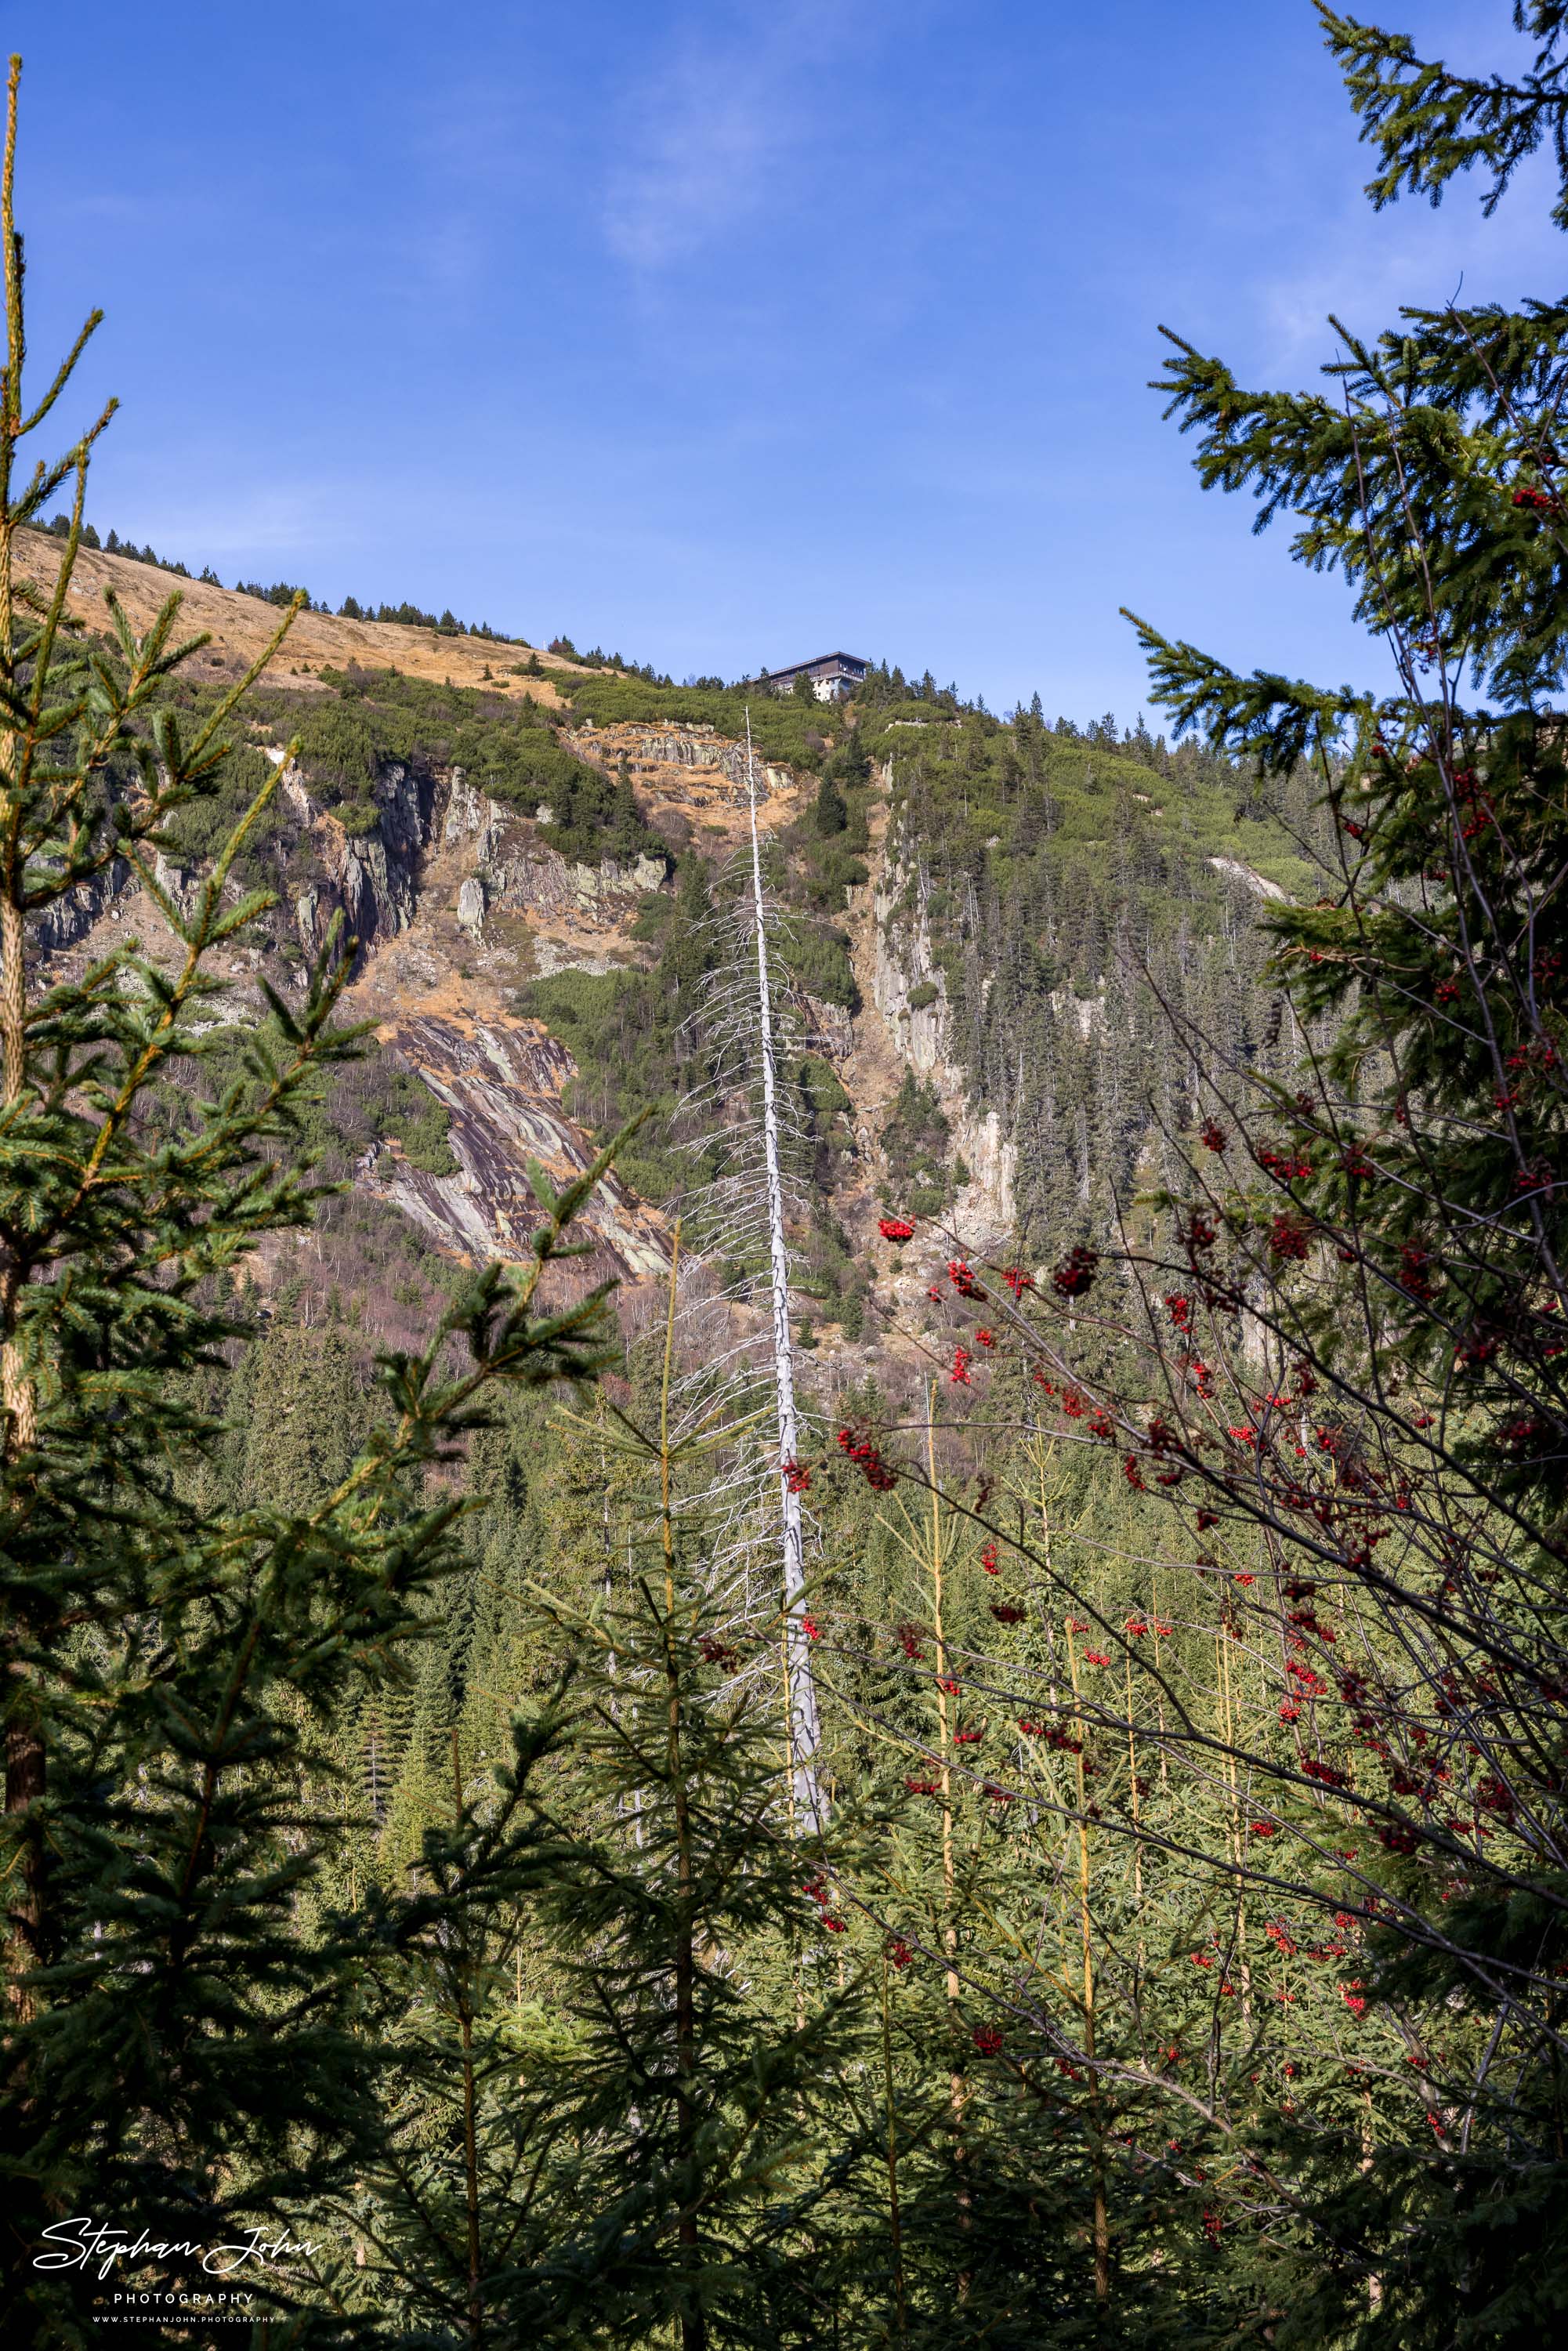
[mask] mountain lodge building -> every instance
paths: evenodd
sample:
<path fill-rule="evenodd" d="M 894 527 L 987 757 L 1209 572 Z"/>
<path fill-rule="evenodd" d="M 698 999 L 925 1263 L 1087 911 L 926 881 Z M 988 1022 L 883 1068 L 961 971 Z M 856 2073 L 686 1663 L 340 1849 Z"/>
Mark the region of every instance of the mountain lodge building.
<path fill-rule="evenodd" d="M 774 671 L 763 673 L 756 684 L 779 695 L 788 695 L 794 691 L 796 680 L 803 675 L 809 678 L 817 700 L 823 702 L 845 700 L 864 678 L 869 665 L 865 659 L 837 652 Z"/>

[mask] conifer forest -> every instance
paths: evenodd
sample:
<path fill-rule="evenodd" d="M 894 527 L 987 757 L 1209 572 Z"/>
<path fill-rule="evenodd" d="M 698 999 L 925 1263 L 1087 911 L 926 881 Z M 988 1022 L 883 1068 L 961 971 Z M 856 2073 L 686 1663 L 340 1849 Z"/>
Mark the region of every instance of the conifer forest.
<path fill-rule="evenodd" d="M 1167 328 L 1169 454 L 1351 589 L 1375 685 L 1312 683 L 1281 643 L 1243 675 L 1207 653 L 1176 579 L 1158 622 L 1136 617 L 1154 719 L 1005 714 L 879 659 L 843 702 L 512 639 L 444 611 L 221 580 L 109 532 L 90 474 L 113 413 L 78 414 L 78 359 L 26 347 L 26 103 L 14 60 L 1 197 L 7 355 L 0 389 L 0 1640 L 5 1731 L 5 2342 L 18 2346 L 256 2344 L 276 2351 L 1542 2351 L 1568 2317 L 1568 306 L 1398 308 L 1304 392 L 1255 388 Z M 1551 184 L 1568 225 L 1568 4 L 1516 0 L 1532 69 L 1469 78 L 1317 0 L 1382 208 Z"/>

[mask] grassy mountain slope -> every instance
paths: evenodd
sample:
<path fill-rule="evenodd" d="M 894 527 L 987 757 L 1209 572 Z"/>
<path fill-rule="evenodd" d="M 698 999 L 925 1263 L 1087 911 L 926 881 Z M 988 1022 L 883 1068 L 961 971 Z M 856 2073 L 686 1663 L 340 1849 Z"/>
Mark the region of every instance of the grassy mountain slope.
<path fill-rule="evenodd" d="M 788 963 L 805 1022 L 785 1076 L 804 1140 L 808 1212 L 800 1233 L 810 1312 L 863 1372 L 889 1328 L 919 1320 L 925 1279 L 877 1240 L 876 1217 L 889 1207 L 1022 1236 L 1040 1254 L 1098 1221 L 1156 1165 L 1158 1125 L 1188 1123 L 1185 1078 L 1155 1035 L 1154 991 L 1257 1061 L 1279 1041 L 1251 923 L 1260 893 L 1310 889 L 1310 797 L 1269 806 L 1228 766 L 1103 723 L 1084 733 L 1024 711 L 1007 721 L 877 672 L 849 710 L 760 696 L 749 705 L 775 882 L 790 914 Z M 686 1025 L 702 990 L 714 883 L 744 831 L 746 697 L 737 690 L 669 687 L 473 638 L 308 613 L 254 695 L 247 731 L 215 796 L 182 810 L 168 838 L 172 885 L 187 887 L 288 742 L 300 746 L 240 876 L 278 897 L 234 973 L 239 1019 L 263 975 L 287 992 L 338 913 L 363 943 L 352 1004 L 381 1035 L 392 1075 L 370 1107 L 326 1106 L 328 1159 L 369 1199 L 412 1220 L 454 1260 L 506 1249 L 528 1216 L 523 1162 L 531 1149 L 570 1169 L 638 1109 L 651 1113 L 599 1228 L 609 1270 L 653 1273 L 664 1256 L 661 1208 L 692 1175 L 670 1121 L 702 1069 L 703 1040 Z M 88 597 L 109 586 L 140 622 L 178 584 L 192 623 L 213 632 L 204 683 L 179 690 L 192 713 L 264 643 L 276 613 L 261 600 L 92 551 L 82 559 Z M 128 918 L 157 934 L 157 914 L 128 883 L 118 903 L 82 909 L 78 946 Z M 338 1286 L 369 1279 L 362 1248 Z"/>
<path fill-rule="evenodd" d="M 451 635 L 397 624 L 355 622 L 313 611 L 298 614 L 281 653 L 270 664 L 267 679 L 307 693 L 321 666 L 396 667 L 407 676 L 476 687 L 485 683 L 497 695 L 555 704 L 558 677 L 577 674 L 576 666 L 553 655 L 492 639 Z M 82 547 L 78 557 L 70 605 L 89 624 L 100 623 L 103 591 L 111 589 L 138 629 L 145 626 L 173 589 L 179 591 L 190 633 L 211 632 L 214 642 L 204 664 L 214 676 L 244 668 L 262 652 L 282 615 L 263 600 L 101 550 Z M 21 575 L 39 586 L 54 584 L 59 544 L 44 532 L 27 532 L 17 540 Z"/>

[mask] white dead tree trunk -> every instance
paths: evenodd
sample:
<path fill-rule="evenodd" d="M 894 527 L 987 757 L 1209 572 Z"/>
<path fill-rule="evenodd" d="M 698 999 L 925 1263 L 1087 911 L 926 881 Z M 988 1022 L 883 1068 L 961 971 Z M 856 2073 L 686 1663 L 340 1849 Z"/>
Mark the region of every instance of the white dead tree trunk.
<path fill-rule="evenodd" d="M 794 1390 L 788 1258 L 779 1151 L 776 1058 L 757 807 L 755 764 L 747 709 L 747 745 L 754 929 L 758 1002 L 758 1019 L 771 1291 L 772 1343 L 779 1455 L 779 1475 L 782 1520 L 782 1571 L 786 1612 L 786 1652 L 793 1787 L 801 1826 L 819 1826 L 826 1814 L 819 1776 L 820 1721 L 804 1612 L 805 1560 L 800 1496 L 790 1472 L 798 1461 L 799 1433 Z"/>

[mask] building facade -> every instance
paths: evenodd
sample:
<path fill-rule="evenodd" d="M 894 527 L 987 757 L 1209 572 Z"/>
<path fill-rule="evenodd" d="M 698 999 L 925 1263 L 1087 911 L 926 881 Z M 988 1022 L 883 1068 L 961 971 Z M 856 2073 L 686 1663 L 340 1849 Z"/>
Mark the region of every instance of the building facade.
<path fill-rule="evenodd" d="M 793 693 L 798 677 L 809 678 L 817 699 L 823 703 L 845 700 L 864 678 L 869 665 L 865 659 L 837 652 L 762 674 L 756 684 L 779 695 Z"/>

